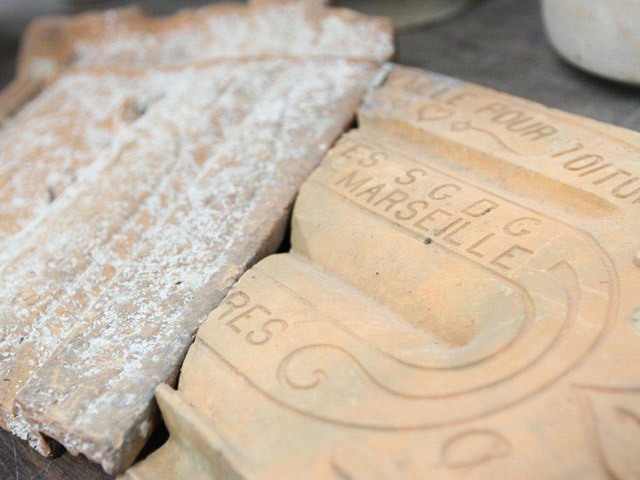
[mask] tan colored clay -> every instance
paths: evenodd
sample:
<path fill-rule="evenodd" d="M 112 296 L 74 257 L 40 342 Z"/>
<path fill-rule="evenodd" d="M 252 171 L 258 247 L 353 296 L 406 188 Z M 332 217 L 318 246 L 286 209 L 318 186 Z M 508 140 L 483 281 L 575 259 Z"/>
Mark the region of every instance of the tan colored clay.
<path fill-rule="evenodd" d="M 51 450 L 42 433 L 58 441 L 73 453 L 82 453 L 112 473 L 130 466 L 152 429 L 156 410 L 152 389 L 160 382 L 173 382 L 196 329 L 245 269 L 279 246 L 293 197 L 304 180 L 351 119 L 367 87 L 377 78 L 379 65 L 393 53 L 389 23 L 342 10 L 323 9 L 318 2 L 261 1 L 253 4 L 206 8 L 156 20 L 131 9 L 42 22 L 29 30 L 17 85 L 38 85 L 35 98 L 20 105 L 0 102 L 5 122 L 0 134 L 2 152 L 0 198 L 14 204 L 0 206 L 3 216 L 0 225 L 0 347 L 0 423 L 46 454 Z"/>
<path fill-rule="evenodd" d="M 202 326 L 182 368 L 178 391 L 162 385 L 155 392 L 172 437 L 160 450 L 128 472 L 126 478 L 366 479 L 637 478 L 640 474 L 640 337 L 638 323 L 640 271 L 634 260 L 640 244 L 640 136 L 443 76 L 396 67 L 382 88 L 370 94 L 360 113 L 360 128 L 344 136 L 302 188 L 293 214 L 292 253 L 268 257 L 246 273 Z"/>

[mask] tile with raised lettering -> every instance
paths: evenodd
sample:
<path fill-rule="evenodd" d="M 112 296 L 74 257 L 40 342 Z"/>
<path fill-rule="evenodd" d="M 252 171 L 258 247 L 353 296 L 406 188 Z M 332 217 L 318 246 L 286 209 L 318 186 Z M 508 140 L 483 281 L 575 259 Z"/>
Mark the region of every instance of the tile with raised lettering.
<path fill-rule="evenodd" d="M 268 257 L 244 274 L 200 329 L 183 366 L 178 390 L 162 385 L 155 391 L 171 436 L 166 445 L 126 473 L 126 478 L 364 479 L 637 478 L 640 473 L 640 374 L 635 361 L 640 356 L 640 271 L 636 260 L 640 246 L 640 135 L 439 75 L 395 66 L 382 86 L 368 95 L 359 115 L 359 128 L 344 135 L 301 189 L 293 213 L 291 253 Z"/>

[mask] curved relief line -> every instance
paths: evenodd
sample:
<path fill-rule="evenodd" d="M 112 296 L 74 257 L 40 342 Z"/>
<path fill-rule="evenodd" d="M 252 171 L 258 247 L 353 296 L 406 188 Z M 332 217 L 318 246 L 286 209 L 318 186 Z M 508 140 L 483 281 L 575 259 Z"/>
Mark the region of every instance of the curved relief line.
<path fill-rule="evenodd" d="M 583 395 L 585 391 L 595 391 L 603 393 L 621 394 L 634 395 L 640 395 L 640 387 L 630 387 L 608 386 L 594 385 L 578 383 L 571 384 L 571 386 L 582 393 Z"/>
<path fill-rule="evenodd" d="M 301 354 L 309 350 L 323 348 L 333 349 L 341 353 L 349 359 L 354 367 L 358 370 L 363 378 L 367 379 L 374 385 L 388 394 L 412 400 L 423 400 L 444 399 L 472 393 L 494 387 L 499 384 L 507 381 L 531 367 L 555 345 L 565 328 L 564 326 L 553 339 L 551 343 L 534 358 L 520 369 L 513 372 L 508 376 L 478 387 L 442 395 L 426 394 L 413 394 L 402 392 L 387 386 L 377 379 L 373 374 L 369 372 L 355 355 L 340 346 L 323 343 L 313 344 L 300 347 L 286 355 L 281 361 L 277 369 L 278 378 L 293 389 L 304 390 L 318 388 L 328 377 L 328 373 L 322 369 L 314 369 L 312 373 L 313 380 L 305 384 L 296 383 L 289 378 L 287 371 L 292 361 Z M 334 320 L 333 323 L 367 345 L 371 346 L 370 342 L 366 341 L 359 335 Z M 573 313 L 569 307 L 564 323 L 573 323 L 573 319 L 568 317 Z M 385 357 L 398 361 L 393 355 L 382 352 Z M 378 347 L 373 347 L 376 351 L 381 352 Z M 424 367 L 418 369 L 425 371 Z M 313 309 L 319 310 L 312 305 Z"/>
<path fill-rule="evenodd" d="M 556 347 L 571 325 L 575 324 L 578 310 L 576 306 L 581 297 L 580 290 L 580 286 L 574 269 L 567 262 L 563 261 L 550 268 L 548 271 L 558 270 L 556 268 L 567 268 L 570 273 L 569 279 L 559 278 L 565 290 L 567 298 L 567 310 L 561 327 L 548 345 L 533 358 L 519 369 L 500 379 L 473 389 L 466 390 L 458 394 L 478 392 L 478 391 L 488 389 L 511 380 L 531 368 L 537 363 L 539 359 L 545 356 Z M 554 382 L 574 366 L 570 364 L 566 369 L 539 388 L 540 391 Z M 524 397 L 525 398 L 536 393 L 535 391 Z M 448 395 L 443 398 L 451 397 L 456 395 Z"/>
<path fill-rule="evenodd" d="M 451 122 L 451 131 L 456 132 L 469 131 L 476 131 L 485 134 L 491 138 L 504 149 L 514 154 L 521 156 L 522 154 L 518 152 L 510 147 L 498 136 L 489 130 L 477 127 L 473 125 L 471 120 L 465 121 Z"/>
<path fill-rule="evenodd" d="M 489 411 L 473 414 L 452 420 L 444 421 L 438 421 L 413 425 L 392 426 L 375 425 L 345 421 L 329 417 L 302 409 L 289 404 L 268 392 L 254 382 L 251 378 L 236 367 L 228 360 L 207 342 L 203 340 L 202 344 L 206 349 L 207 352 L 219 362 L 226 366 L 235 375 L 240 378 L 259 395 L 276 405 L 292 413 L 316 420 L 329 425 L 336 425 L 357 430 L 366 430 L 382 432 L 404 432 L 421 431 L 427 429 L 457 425 L 482 418 L 489 414 L 499 412 L 507 409 L 534 395 L 538 392 L 533 392 L 521 398 L 505 402 L 503 405 Z M 555 379 L 542 387 L 544 388 L 555 381 Z"/>
<path fill-rule="evenodd" d="M 502 435 L 493 430 L 484 428 L 485 429 L 474 429 L 462 432 L 457 434 L 445 441 L 441 448 L 441 457 L 447 466 L 452 469 L 473 468 L 492 460 L 510 455 L 513 451 L 513 447 L 510 441 Z M 457 460 L 452 460 L 450 457 L 451 450 L 455 449 L 456 445 L 472 438 L 490 440 L 488 447 L 482 455 L 475 459 Z"/>
<path fill-rule="evenodd" d="M 495 357 L 512 346 L 517 340 L 522 333 L 527 322 L 535 319 L 535 307 L 531 298 L 527 291 L 520 285 L 509 279 L 505 280 L 524 297 L 524 301 L 526 316 L 519 329 L 516 335 L 499 350 L 491 354 L 469 363 L 452 367 L 429 367 L 410 362 L 397 357 L 393 354 L 381 349 L 381 348 L 342 323 L 326 310 L 318 306 L 289 287 L 276 278 L 266 272 L 260 272 L 267 277 L 277 285 L 301 303 L 305 304 L 309 308 L 321 313 L 325 317 L 330 320 L 332 324 L 392 361 L 408 368 L 424 371 L 438 371 L 459 370 L 470 368 Z M 347 283 L 349 287 L 354 288 Z"/>
<path fill-rule="evenodd" d="M 385 386 L 364 368 L 356 357 L 344 350 L 345 354 L 353 359 L 354 363 L 361 367 L 365 378 L 369 378 L 372 382 L 388 393 L 413 399 L 445 399 L 492 388 L 499 384 L 510 380 L 535 365 L 539 359 L 545 355 L 555 347 L 563 335 L 568 329 L 567 325 L 574 325 L 577 312 L 576 305 L 580 298 L 580 288 L 575 271 L 568 263 L 563 261 L 558 263 L 548 270 L 551 271 L 566 268 L 569 273 L 569 279 L 560 278 L 567 296 L 567 311 L 563 324 L 547 347 L 518 370 L 512 372 L 507 376 L 484 385 L 447 394 L 436 395 L 430 394 L 415 395 L 399 393 Z M 401 361 L 391 354 L 382 350 L 316 306 L 311 302 L 305 299 L 305 304 L 315 310 L 323 313 L 332 320 L 332 324 L 336 326 L 389 359 L 404 366 L 406 362 Z M 267 273 L 263 272 L 277 285 L 292 293 L 297 298 L 302 298 L 288 287 Z M 444 371 L 449 369 L 440 369 L 416 367 L 409 364 L 409 368 L 413 368 L 423 371 L 433 370 Z M 519 337 L 515 337 L 507 346 L 512 346 Z M 302 350 L 312 345 L 297 349 Z M 495 354 L 488 358 L 496 357 Z M 480 360 L 475 365 L 485 360 Z M 504 349 L 496 353 L 502 353 Z M 322 371 L 326 378 L 326 372 Z M 460 369 L 469 367 L 458 367 Z"/>
<path fill-rule="evenodd" d="M 426 400 L 445 399 L 489 389 L 510 380 L 534 366 L 540 358 L 544 356 L 556 346 L 575 321 L 577 314 L 576 306 L 580 299 L 580 287 L 575 270 L 567 262 L 563 261 L 552 266 L 549 271 L 565 270 L 566 274 L 560 280 L 565 288 L 567 299 L 567 311 L 562 327 L 554 337 L 549 345 L 536 356 L 518 370 L 512 372 L 507 376 L 478 387 L 442 395 L 424 394 L 412 394 L 401 392 L 385 385 L 369 372 L 353 354 L 341 347 L 329 344 L 314 344 L 301 347 L 289 353 L 280 363 L 278 369 L 278 376 L 293 388 L 300 389 L 317 388 L 321 383 L 321 379 L 325 381 L 328 375 L 325 370 L 317 369 L 312 372 L 316 380 L 305 385 L 297 385 L 288 378 L 286 371 L 292 359 L 306 350 L 323 347 L 335 349 L 339 351 L 349 358 L 361 375 L 383 391 L 392 395 L 413 400 Z M 351 334 L 369 346 L 369 343 L 347 328 L 342 329 Z M 552 383 L 564 373 L 562 372 L 542 387 Z M 570 364 L 565 371 L 571 369 Z M 283 285 L 276 280 L 276 284 Z M 316 308 L 309 302 L 314 309 Z"/>
<path fill-rule="evenodd" d="M 346 357 L 350 361 L 352 366 L 359 372 L 362 377 L 381 390 L 391 395 L 412 400 L 419 400 L 440 399 L 460 395 L 460 393 L 448 395 L 436 395 L 412 394 L 399 391 L 384 384 L 373 375 L 369 371 L 356 356 L 341 346 L 325 343 L 320 343 L 316 344 L 312 344 L 297 348 L 289 353 L 282 359 L 277 368 L 277 375 L 282 384 L 290 387 L 296 390 L 311 390 L 320 387 L 329 377 L 327 371 L 321 368 L 316 368 L 312 370 L 311 375 L 312 379 L 309 382 L 303 383 L 292 380 L 289 375 L 289 368 L 293 362 L 307 351 L 326 349 L 335 351 Z"/>
<path fill-rule="evenodd" d="M 556 337 L 558 341 L 571 326 L 574 325 L 578 314 L 578 307 L 581 303 L 582 297 L 582 291 L 577 273 L 573 267 L 566 261 L 562 260 L 548 269 L 549 272 L 554 272 L 564 287 L 566 295 L 567 315 L 562 327 Z"/>
<path fill-rule="evenodd" d="M 567 289 L 569 307 L 562 327 L 554 337 L 551 343 L 535 357 L 520 369 L 513 372 L 507 376 L 478 387 L 440 395 L 428 394 L 413 394 L 399 391 L 386 385 L 376 378 L 362 363 L 355 355 L 344 348 L 334 344 L 322 343 L 313 344 L 300 347 L 290 352 L 282 359 L 277 368 L 277 374 L 282 383 L 298 390 L 307 390 L 314 389 L 322 385 L 329 376 L 326 370 L 319 368 L 312 370 L 312 380 L 306 383 L 299 383 L 291 380 L 288 374 L 288 370 L 292 361 L 307 351 L 324 348 L 334 350 L 347 357 L 362 377 L 368 380 L 381 390 L 391 395 L 412 400 L 429 400 L 450 398 L 492 388 L 499 384 L 507 381 L 527 370 L 556 345 L 563 333 L 568 329 L 567 325 L 573 324 L 576 313 L 571 307 L 572 298 L 570 293 L 571 287 Z M 348 329 L 343 328 L 369 346 L 370 344 L 358 335 Z"/>
<path fill-rule="evenodd" d="M 573 368 L 599 344 L 603 335 L 600 334 L 589 350 L 579 359 L 568 365 L 552 378 L 540 385 L 536 389 L 516 398 L 509 400 L 498 406 L 485 411 L 468 415 L 463 415 L 459 418 L 416 425 L 386 426 L 349 422 L 304 410 L 290 405 L 263 390 L 247 378 L 248 382 L 264 396 L 287 409 L 294 411 L 302 415 L 328 423 L 352 428 L 379 431 L 410 431 L 449 425 L 453 425 L 476 419 L 482 418 L 489 414 L 503 411 L 533 396 L 553 384 Z M 601 258 L 611 280 L 609 287 L 610 301 L 609 306 L 603 327 L 605 329 L 610 327 L 611 319 L 615 314 L 617 310 L 619 294 L 619 283 L 615 267 L 609 256 L 589 234 L 578 230 L 583 236 L 594 248 Z M 223 359 L 228 364 L 235 369 L 229 362 Z"/>
<path fill-rule="evenodd" d="M 381 348 L 342 323 L 327 311 L 305 298 L 273 276 L 268 273 L 261 270 L 261 273 L 270 278 L 274 283 L 296 299 L 311 309 L 321 313 L 325 317 L 331 320 L 331 323 L 342 330 L 346 333 L 356 338 L 392 361 L 412 369 L 427 371 L 458 370 L 470 368 L 495 357 L 512 346 L 515 342 L 527 323 L 535 318 L 535 306 L 531 297 L 523 287 L 505 276 L 503 280 L 523 296 L 526 316 L 518 331 L 510 341 L 505 344 L 502 348 L 491 354 L 469 363 L 452 367 L 432 367 L 416 364 L 397 357 L 393 354 L 381 349 Z M 492 273 L 490 269 L 482 265 L 478 265 L 483 269 L 485 269 Z M 351 285 L 345 282 L 346 285 L 353 289 Z M 457 255 L 461 255 L 456 252 L 451 252 Z M 465 261 L 467 257 L 462 256 Z"/>
<path fill-rule="evenodd" d="M 311 390 L 319 387 L 327 380 L 329 376 L 325 369 L 318 368 L 313 370 L 312 375 L 313 379 L 306 383 L 301 383 L 291 380 L 289 374 L 290 364 L 307 351 L 326 349 L 335 351 L 345 356 L 362 377 L 368 380 L 379 389 L 392 395 L 412 399 L 420 399 L 424 398 L 423 396 L 413 395 L 397 391 L 385 385 L 378 380 L 367 370 L 356 356 L 341 346 L 325 343 L 318 343 L 304 346 L 293 350 L 282 359 L 277 368 L 277 374 L 282 383 L 287 385 L 296 390 Z"/>
<path fill-rule="evenodd" d="M 310 349 L 315 346 L 313 345 L 302 347 L 291 352 L 282 359 L 277 369 L 278 378 L 282 384 L 288 384 L 291 388 L 299 390 L 310 390 L 318 387 L 327 380 L 328 376 L 325 370 L 319 368 L 312 371 L 311 375 L 313 378 L 309 383 L 299 383 L 291 380 L 287 372 L 290 364 L 298 354 L 305 350 Z M 356 364 L 361 367 L 358 361 L 343 349 L 343 353 L 353 359 Z M 334 346 L 338 349 L 340 347 Z"/>
<path fill-rule="evenodd" d="M 332 459 L 330 463 L 331 468 L 337 480 L 353 480 L 353 477 L 348 473 L 346 469 L 345 469 L 334 460 L 336 459 Z"/>
<path fill-rule="evenodd" d="M 611 471 L 607 461 L 605 453 L 599 441 L 599 434 L 594 421 L 595 413 L 593 406 L 589 397 L 586 391 L 580 391 L 590 389 L 591 387 L 584 385 L 578 385 L 574 384 L 573 387 L 577 392 L 577 405 L 579 409 L 583 411 L 583 414 L 586 418 L 586 422 L 581 422 L 586 425 L 586 429 L 589 433 L 588 443 L 590 444 L 593 451 L 598 458 L 600 464 L 611 479 L 615 479 L 615 474 Z M 606 388 L 603 390 L 610 390 Z"/>
<path fill-rule="evenodd" d="M 608 394 L 621 394 L 640 395 L 640 389 L 585 385 L 586 384 L 573 384 L 572 386 L 578 393 L 578 405 L 583 411 L 585 416 L 589 419 L 587 427 L 590 433 L 590 437 L 589 441 L 602 466 L 610 478 L 615 479 L 620 478 L 615 471 L 609 459 L 601 438 L 601 434 L 598 428 L 598 415 L 588 392 L 593 391 Z M 633 413 L 622 407 L 615 407 L 616 415 L 630 416 L 629 420 L 633 421 L 637 421 L 640 427 L 640 419 Z"/>
<path fill-rule="evenodd" d="M 600 258 L 608 274 L 609 279 L 608 286 L 608 292 L 609 300 L 605 317 L 603 320 L 602 330 L 593 343 L 588 351 L 583 355 L 579 361 L 575 362 L 572 368 L 593 351 L 604 341 L 609 331 L 612 327 L 613 322 L 617 316 L 620 298 L 620 285 L 617 270 L 611 257 L 603 247 L 602 247 L 591 233 L 575 228 L 573 229 L 589 244 Z"/>
<path fill-rule="evenodd" d="M 634 412 L 626 408 L 622 407 L 616 407 L 616 413 L 618 417 L 621 422 L 625 421 L 629 421 L 633 423 L 636 427 L 640 427 L 640 416 Z"/>

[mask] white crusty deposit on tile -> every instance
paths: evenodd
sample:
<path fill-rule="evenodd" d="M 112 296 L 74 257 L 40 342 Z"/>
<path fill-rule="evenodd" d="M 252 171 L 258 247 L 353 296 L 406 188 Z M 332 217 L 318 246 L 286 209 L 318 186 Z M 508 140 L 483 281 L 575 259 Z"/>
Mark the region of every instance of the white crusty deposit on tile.
<path fill-rule="evenodd" d="M 57 81 L 31 102 L 0 130 L 0 248 L 31 221 L 46 211 L 48 207 L 68 186 L 74 182 L 111 142 L 114 136 L 127 127 L 130 120 L 129 105 L 134 106 L 136 101 L 144 101 L 152 87 L 143 85 L 139 79 L 108 74 L 98 75 L 79 73 Z"/>
<path fill-rule="evenodd" d="M 118 442 L 100 435 L 114 436 L 112 429 L 95 428 L 107 419 L 110 426 L 125 431 L 151 413 L 153 386 L 172 378 L 198 325 L 248 263 L 260 253 L 266 240 L 281 233 L 280 227 L 295 191 L 346 123 L 354 107 L 352 95 L 374 74 L 371 65 L 340 60 L 314 61 L 269 60 L 219 66 L 188 74 L 132 126 L 122 147 L 93 177 L 70 191 L 50 216 L 30 231 L 24 247 L 5 268 L 0 283 L 0 299 L 19 308 L 2 312 L 3 375 L 17 378 L 13 391 L 35 430 L 45 432 L 73 451 L 81 451 L 113 472 L 121 460 L 118 452 L 104 453 L 103 445 Z M 205 146 L 202 169 L 193 154 Z M 189 116 L 207 118 L 205 123 Z M 214 118 L 202 113 L 210 109 Z"/>
<path fill-rule="evenodd" d="M 392 50 L 389 22 L 339 10 L 322 10 L 315 2 L 261 2 L 249 7 L 241 5 L 210 7 L 155 19 L 132 10 L 92 13 L 73 18 L 44 19 L 31 29 L 20 66 L 29 76 L 33 66 L 47 62 L 46 75 L 35 75 L 43 90 L 0 129 L 0 145 L 6 146 L 0 164 L 0 195 L 18 202 L 2 214 L 25 207 L 15 220 L 16 226 L 0 244 L 0 423 L 46 454 L 51 451 L 42 433 L 102 464 L 108 472 L 118 472 L 130 465 L 146 440 L 154 420 L 153 387 L 173 380 L 197 327 L 249 264 L 277 249 L 296 190 L 351 119 L 363 94 Z"/>
<path fill-rule="evenodd" d="M 181 12 L 171 29 L 162 29 L 164 18 L 153 19 L 142 28 L 136 21 L 142 14 L 133 10 L 113 11 L 108 14 L 104 25 L 105 33 L 101 38 L 87 38 L 76 45 L 75 56 L 77 64 L 110 66 L 179 65 L 188 62 L 200 62 L 216 59 L 255 56 L 336 56 L 380 61 L 390 57 L 394 51 L 392 39 L 378 21 L 347 10 L 336 10 L 328 14 L 314 15 L 303 2 L 277 3 L 258 7 L 230 6 L 226 5 L 201 8 L 197 10 Z M 132 42 L 144 48 L 131 49 Z M 193 22 L 198 22 L 199 28 L 193 28 Z"/>

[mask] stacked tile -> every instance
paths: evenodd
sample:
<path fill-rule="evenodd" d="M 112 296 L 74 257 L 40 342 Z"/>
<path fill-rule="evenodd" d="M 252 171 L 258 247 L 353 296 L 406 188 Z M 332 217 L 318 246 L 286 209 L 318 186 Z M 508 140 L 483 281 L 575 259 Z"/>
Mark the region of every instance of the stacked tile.
<path fill-rule="evenodd" d="M 0 341 L 2 356 L 0 367 L 0 423 L 46 454 L 51 451 L 45 435 L 101 464 L 109 472 L 121 471 L 133 461 L 152 429 L 156 407 L 152 392 L 157 383 L 173 381 L 197 328 L 244 269 L 279 246 L 293 197 L 304 179 L 351 120 L 360 99 L 393 49 L 388 22 L 337 9 L 325 9 L 315 2 L 262 1 L 253 4 L 203 8 L 164 18 L 147 17 L 134 9 L 39 21 L 26 36 L 17 82 L 37 86 L 39 93 L 5 117 L 0 133 L 2 220 L 0 224 Z"/>

